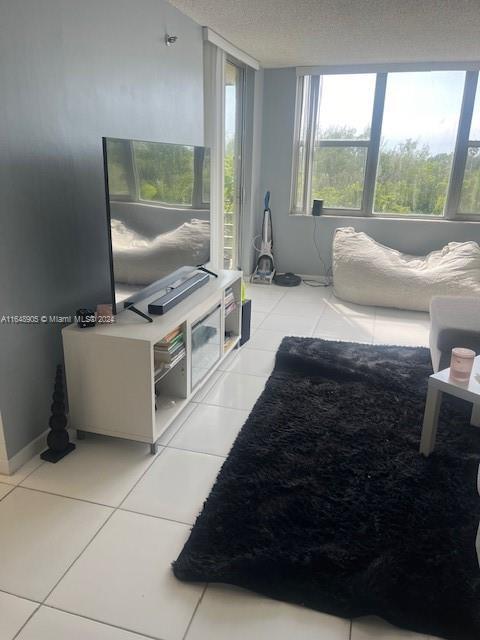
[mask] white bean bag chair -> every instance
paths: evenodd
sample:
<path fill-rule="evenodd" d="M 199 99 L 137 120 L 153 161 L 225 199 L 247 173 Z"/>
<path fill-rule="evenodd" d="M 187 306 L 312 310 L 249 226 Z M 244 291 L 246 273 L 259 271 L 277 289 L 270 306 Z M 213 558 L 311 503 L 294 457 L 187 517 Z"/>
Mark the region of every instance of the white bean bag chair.
<path fill-rule="evenodd" d="M 414 256 L 402 253 L 377 242 L 363 232 L 357 232 L 351 227 L 336 229 L 333 242 L 333 276 L 335 295 L 344 300 L 359 304 L 398 308 L 412 310 L 428 311 L 431 298 L 438 295 L 480 295 L 480 246 L 475 242 L 452 242 L 441 249 L 432 252 L 425 256 Z"/>

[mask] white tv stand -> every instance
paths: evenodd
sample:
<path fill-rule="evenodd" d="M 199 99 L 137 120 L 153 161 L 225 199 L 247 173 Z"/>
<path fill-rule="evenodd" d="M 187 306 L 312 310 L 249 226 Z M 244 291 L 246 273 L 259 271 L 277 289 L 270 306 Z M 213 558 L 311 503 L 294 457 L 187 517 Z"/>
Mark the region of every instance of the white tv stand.
<path fill-rule="evenodd" d="M 241 328 L 241 271 L 223 271 L 164 315 L 153 317 L 153 323 L 148 323 L 129 311 L 124 311 L 117 315 L 113 324 L 81 329 L 74 323 L 62 330 L 69 407 L 69 426 L 80 433 L 89 432 L 129 439 L 150 444 L 152 453 L 157 451 L 157 440 L 230 352 L 239 344 Z M 186 350 L 185 357 L 155 382 L 154 345 L 178 327 L 182 328 Z M 237 307 L 225 317 L 225 291 L 231 287 Z M 147 312 L 148 302 L 157 297 L 158 293 L 135 305 L 141 310 Z M 199 347 L 201 335 L 210 335 L 210 340 Z"/>

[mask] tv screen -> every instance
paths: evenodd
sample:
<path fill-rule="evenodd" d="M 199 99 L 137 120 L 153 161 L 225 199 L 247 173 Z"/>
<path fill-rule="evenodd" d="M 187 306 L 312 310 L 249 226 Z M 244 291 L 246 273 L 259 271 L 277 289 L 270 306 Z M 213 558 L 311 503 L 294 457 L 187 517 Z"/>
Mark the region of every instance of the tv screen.
<path fill-rule="evenodd" d="M 210 153 L 208 148 L 175 144 L 113 138 L 104 138 L 103 143 L 107 201 L 107 214 L 111 243 L 111 270 L 114 308 L 154 282 L 171 274 L 180 267 L 193 267 L 207 263 L 210 259 Z"/>

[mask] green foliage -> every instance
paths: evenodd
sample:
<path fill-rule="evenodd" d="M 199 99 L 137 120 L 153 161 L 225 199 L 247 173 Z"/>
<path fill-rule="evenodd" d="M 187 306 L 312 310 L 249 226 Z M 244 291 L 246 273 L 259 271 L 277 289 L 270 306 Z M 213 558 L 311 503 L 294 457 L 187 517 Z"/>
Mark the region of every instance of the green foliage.
<path fill-rule="evenodd" d="M 427 145 L 419 146 L 418 141 L 409 139 L 393 147 L 388 147 L 383 143 L 381 147 L 376 186 L 374 211 L 388 213 L 442 215 L 444 208 L 453 154 L 442 153 L 433 155 Z M 313 198 L 323 199 L 326 207 L 337 208 L 361 208 L 366 155 L 366 149 L 362 147 L 322 147 L 320 140 L 315 149 L 312 176 L 312 192 Z M 463 199 L 470 212 L 480 212 L 480 154 L 471 160 L 465 175 Z M 343 128 L 329 131 L 323 138 L 327 139 L 355 140 L 359 138 L 355 130 Z"/>
<path fill-rule="evenodd" d="M 413 213 L 437 215 L 442 215 L 444 208 L 452 160 L 452 154 L 441 154 L 431 155 L 428 145 L 419 147 L 418 142 L 410 139 L 389 149 L 383 147 L 380 151 L 380 156 L 375 197 L 375 211 L 391 213 Z"/>
<path fill-rule="evenodd" d="M 480 213 L 480 149 L 474 147 L 469 149 L 469 152 L 466 165 L 460 204 L 460 212 L 465 213 Z"/>
<path fill-rule="evenodd" d="M 142 199 L 181 205 L 192 205 L 193 172 L 194 168 L 194 157 L 193 148 L 174 145 L 155 145 L 136 141 L 134 144 L 135 164 L 139 179 L 140 195 Z"/>
<path fill-rule="evenodd" d="M 234 209 L 235 181 L 235 168 L 234 145 L 234 139 L 232 138 L 227 143 L 225 147 L 224 178 L 224 213 L 233 213 Z"/>

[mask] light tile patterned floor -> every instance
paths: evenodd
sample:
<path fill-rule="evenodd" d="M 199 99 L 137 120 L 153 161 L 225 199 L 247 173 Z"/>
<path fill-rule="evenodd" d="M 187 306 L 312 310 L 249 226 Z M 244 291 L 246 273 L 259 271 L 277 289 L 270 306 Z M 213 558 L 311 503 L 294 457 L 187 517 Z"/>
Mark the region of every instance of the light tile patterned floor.
<path fill-rule="evenodd" d="M 425 640 L 425 636 L 402 631 L 374 618 L 349 621 L 276 601 L 227 586 L 181 584 L 171 575 L 170 564 L 177 556 L 231 446 L 273 368 L 275 352 L 284 335 L 301 335 L 379 344 L 428 345 L 428 314 L 356 306 L 335 299 L 330 288 L 313 288 L 305 285 L 291 289 L 257 286 L 248 288 L 253 304 L 252 340 L 226 361 L 162 438 L 158 456 L 150 456 L 146 446 L 92 435 L 79 443 L 75 453 L 54 466 L 34 459 L 12 477 L 0 477 L 0 640 L 140 640 L 147 637 L 162 640 L 289 640 L 294 637 L 305 640 Z"/>

